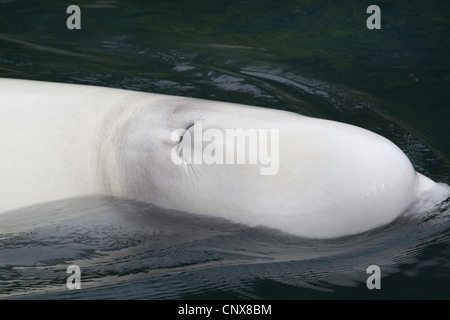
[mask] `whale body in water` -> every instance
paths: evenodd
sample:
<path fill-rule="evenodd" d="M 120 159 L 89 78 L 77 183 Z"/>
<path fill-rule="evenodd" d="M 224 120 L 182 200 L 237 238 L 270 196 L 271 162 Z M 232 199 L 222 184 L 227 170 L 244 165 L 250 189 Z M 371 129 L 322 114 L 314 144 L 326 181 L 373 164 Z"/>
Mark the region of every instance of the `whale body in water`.
<path fill-rule="evenodd" d="M 0 79 L 0 214 L 36 204 L 85 195 L 102 194 L 142 200 L 164 208 L 217 217 L 252 226 L 266 226 L 299 236 L 315 238 L 330 238 L 360 233 L 390 223 L 405 212 L 419 197 L 439 185 L 416 171 L 407 157 L 396 145 L 381 136 L 356 126 L 303 116 L 292 112 L 220 102 L 92 86 L 9 79 Z"/>

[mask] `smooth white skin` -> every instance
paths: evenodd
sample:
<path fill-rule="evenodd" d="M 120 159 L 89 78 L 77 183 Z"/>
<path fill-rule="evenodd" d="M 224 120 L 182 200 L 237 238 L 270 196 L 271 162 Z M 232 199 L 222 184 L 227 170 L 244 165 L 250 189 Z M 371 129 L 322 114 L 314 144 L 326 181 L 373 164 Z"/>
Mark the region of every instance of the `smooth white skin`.
<path fill-rule="evenodd" d="M 99 193 L 140 199 L 165 208 L 225 218 L 252 226 L 261 225 L 279 229 L 295 235 L 316 238 L 328 238 L 360 233 L 389 223 L 403 213 L 419 193 L 431 188 L 435 182 L 415 172 L 410 162 L 400 149 L 388 140 L 367 130 L 341 123 L 307 117 L 284 111 L 226 103 L 98 87 L 20 80 L 0 79 L 0 213 L 39 203 L 72 197 Z M 178 142 L 170 141 L 173 130 L 189 127 L 194 121 L 202 121 L 203 129 L 216 128 L 221 130 L 237 128 L 268 129 L 280 129 L 279 170 L 276 175 L 260 175 L 260 165 L 193 164 L 177 165 L 171 161 L 171 151 Z"/>

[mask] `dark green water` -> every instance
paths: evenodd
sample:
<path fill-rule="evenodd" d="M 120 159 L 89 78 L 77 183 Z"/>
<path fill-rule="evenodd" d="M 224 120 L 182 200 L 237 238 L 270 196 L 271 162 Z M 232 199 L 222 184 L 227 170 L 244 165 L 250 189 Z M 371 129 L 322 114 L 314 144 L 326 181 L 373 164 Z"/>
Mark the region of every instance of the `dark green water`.
<path fill-rule="evenodd" d="M 381 30 L 368 30 L 366 25 L 368 1 L 158 1 L 145 3 L 140 1 L 0 1 L 0 77 L 87 84 L 240 103 L 288 110 L 311 116 L 335 120 L 364 127 L 390 139 L 406 153 L 417 170 L 437 181 L 450 184 L 450 3 L 443 1 L 376 1 L 381 10 Z M 4 229 L 15 222 L 4 218 L 0 236 L 0 297 L 24 296 L 46 298 L 212 298 L 314 299 L 379 298 L 450 299 L 449 205 L 447 201 L 421 219 L 404 218 L 385 228 L 361 235 L 329 242 L 298 239 L 272 231 L 255 229 L 199 218 L 195 225 L 186 226 L 187 221 L 174 213 L 166 213 L 172 220 L 161 219 L 161 212 L 138 204 L 117 204 L 115 200 L 95 199 L 64 203 L 72 209 L 61 210 L 62 205 L 50 204 L 39 209 L 48 213 L 61 212 L 58 221 L 42 218 L 43 224 L 32 230 Z M 65 267 L 74 261 L 81 265 L 91 286 L 77 292 L 64 290 Z M 383 273 L 382 290 L 367 290 L 365 269 L 372 264 L 380 265 Z M 66 8 L 71 3 L 81 7 L 81 30 L 68 30 Z M 154 219 L 127 220 L 129 216 L 139 217 L 144 212 Z M 20 212 L 25 222 L 34 212 Z M 91 213 L 91 220 L 84 219 L 86 211 Z"/>

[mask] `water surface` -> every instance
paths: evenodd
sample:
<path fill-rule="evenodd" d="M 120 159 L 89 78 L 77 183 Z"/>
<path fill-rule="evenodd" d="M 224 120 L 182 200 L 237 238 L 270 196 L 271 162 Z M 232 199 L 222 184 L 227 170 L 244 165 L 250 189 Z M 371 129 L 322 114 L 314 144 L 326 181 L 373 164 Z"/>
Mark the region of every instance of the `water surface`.
<path fill-rule="evenodd" d="M 366 25 L 368 1 L 168 1 L 144 4 L 139 1 L 80 1 L 82 30 L 66 29 L 66 3 L 54 1 L 0 1 L 0 77 L 86 84 L 247 104 L 292 111 L 306 115 L 358 125 L 389 138 L 406 153 L 417 170 L 437 181 L 450 184 L 450 119 L 449 3 L 442 1 L 411 1 L 394 4 L 378 0 L 382 15 L 381 30 L 367 30 Z M 164 210 L 132 200 L 93 196 L 39 205 L 0 216 L 0 298 L 81 299 L 325 299 L 367 298 L 396 299 L 450 299 L 449 199 L 428 210 L 400 218 L 389 225 L 363 234 L 332 240 L 307 240 L 264 228 L 251 228 L 226 221 Z M 67 266 L 77 264 L 82 268 L 82 290 L 66 290 Z M 368 291 L 366 268 L 373 264 L 380 266 L 382 273 L 382 289 Z"/>

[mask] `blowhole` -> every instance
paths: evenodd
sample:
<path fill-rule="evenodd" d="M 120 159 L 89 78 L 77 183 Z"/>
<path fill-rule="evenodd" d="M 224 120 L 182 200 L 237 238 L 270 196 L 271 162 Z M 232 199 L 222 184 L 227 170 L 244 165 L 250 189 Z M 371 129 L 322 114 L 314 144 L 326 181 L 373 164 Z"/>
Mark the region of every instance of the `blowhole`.
<path fill-rule="evenodd" d="M 186 132 L 190 130 L 194 125 L 195 124 L 192 120 L 185 128 Z M 183 141 L 184 135 L 181 135 L 179 138 L 179 142 L 177 143 L 181 143 Z"/>

